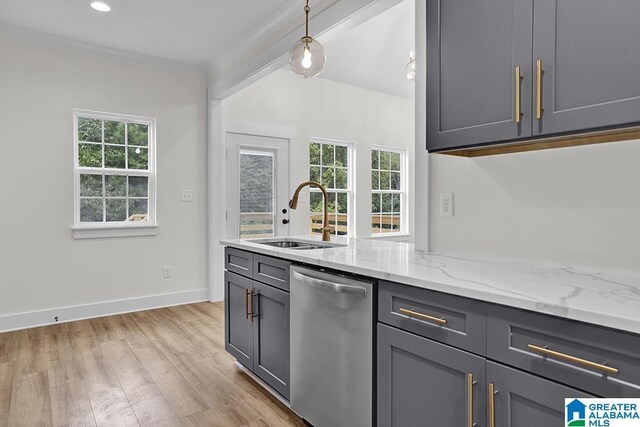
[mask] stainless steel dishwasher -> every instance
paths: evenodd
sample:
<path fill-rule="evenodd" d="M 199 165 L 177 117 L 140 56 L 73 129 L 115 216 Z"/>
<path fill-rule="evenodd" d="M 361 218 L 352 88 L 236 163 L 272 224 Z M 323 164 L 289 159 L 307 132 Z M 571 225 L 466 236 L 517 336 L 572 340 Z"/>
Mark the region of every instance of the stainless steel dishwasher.
<path fill-rule="evenodd" d="M 291 348 L 290 371 L 290 404 L 294 411 L 316 427 L 368 427 L 372 425 L 372 303 L 372 283 L 295 265 L 291 268 L 290 297 L 290 344 Z"/>

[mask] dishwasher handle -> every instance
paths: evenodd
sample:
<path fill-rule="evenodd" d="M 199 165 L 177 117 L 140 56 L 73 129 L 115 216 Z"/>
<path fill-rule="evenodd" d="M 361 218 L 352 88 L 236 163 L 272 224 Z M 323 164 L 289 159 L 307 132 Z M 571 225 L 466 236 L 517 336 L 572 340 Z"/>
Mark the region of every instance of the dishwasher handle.
<path fill-rule="evenodd" d="M 365 287 L 348 285 L 329 281 L 316 278 L 305 275 L 295 271 L 293 273 L 293 277 L 303 283 L 316 288 L 331 291 L 337 293 L 353 294 L 365 297 L 367 294 L 367 290 Z"/>

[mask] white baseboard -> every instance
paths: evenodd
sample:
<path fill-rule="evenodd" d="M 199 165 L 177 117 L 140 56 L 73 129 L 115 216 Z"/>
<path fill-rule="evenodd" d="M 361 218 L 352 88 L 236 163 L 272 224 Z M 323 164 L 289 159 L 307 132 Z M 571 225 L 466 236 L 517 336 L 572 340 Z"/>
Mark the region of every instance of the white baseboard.
<path fill-rule="evenodd" d="M 0 333 L 16 330 L 86 319 L 126 313 L 171 306 L 205 301 L 209 300 L 209 292 L 207 288 L 201 289 L 126 299 L 44 310 L 0 316 Z"/>

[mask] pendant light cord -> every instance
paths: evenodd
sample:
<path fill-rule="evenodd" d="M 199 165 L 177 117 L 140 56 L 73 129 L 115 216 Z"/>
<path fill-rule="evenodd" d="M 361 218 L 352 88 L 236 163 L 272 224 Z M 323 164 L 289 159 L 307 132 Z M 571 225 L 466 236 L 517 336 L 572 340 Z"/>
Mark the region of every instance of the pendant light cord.
<path fill-rule="evenodd" d="M 309 34 L 309 16 L 308 16 L 310 11 L 309 4 L 309 0 L 306 0 L 306 4 L 304 9 L 306 16 L 305 34 L 305 38 L 307 38 L 308 40 Z"/>

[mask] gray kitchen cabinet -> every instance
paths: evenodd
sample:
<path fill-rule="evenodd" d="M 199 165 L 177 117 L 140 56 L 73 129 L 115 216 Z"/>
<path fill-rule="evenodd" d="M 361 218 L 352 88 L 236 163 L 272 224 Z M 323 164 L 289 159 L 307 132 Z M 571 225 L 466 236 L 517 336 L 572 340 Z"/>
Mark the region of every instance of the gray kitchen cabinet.
<path fill-rule="evenodd" d="M 486 396 L 485 369 L 485 359 L 440 343 L 382 324 L 378 324 L 377 347 L 377 418 L 379 427 L 396 426 L 410 427 L 415 426 L 439 427 L 450 426 L 481 427 L 485 426 L 485 400 Z"/>
<path fill-rule="evenodd" d="M 225 273 L 225 349 L 236 358 L 238 362 L 250 370 L 284 397 L 289 399 L 290 356 L 289 333 L 289 299 L 289 283 L 288 274 L 290 262 L 231 248 L 225 248 L 225 265 L 228 269 Z M 254 279 L 255 278 L 269 282 L 263 283 Z"/>
<path fill-rule="evenodd" d="M 286 398 L 289 398 L 289 329 L 289 293 L 283 291 L 274 287 L 254 281 L 254 337 L 254 354 L 253 371 L 263 380 Z"/>
<path fill-rule="evenodd" d="M 532 58 L 532 19 L 533 0 L 427 0 L 427 147 L 430 151 L 527 137 L 531 135 Z M 516 77 L 516 69 L 519 65 L 520 76 Z M 518 106 L 521 115 L 515 114 Z"/>
<path fill-rule="evenodd" d="M 487 413 L 487 425 L 498 427 L 521 427 L 560 426 L 565 425 L 564 418 L 565 398 L 584 398 L 595 397 L 573 389 L 487 360 L 486 369 L 487 393 L 488 398 Z M 493 392 L 493 402 L 491 396 Z"/>
<path fill-rule="evenodd" d="M 540 60 L 543 73 L 541 79 L 541 95 L 543 111 L 540 119 L 534 119 L 533 134 L 538 135 L 587 130 L 603 127 L 616 126 L 640 122 L 640 64 L 640 24 L 640 3 L 636 0 L 535 0 L 534 25 L 533 64 Z M 534 89 L 537 97 L 537 80 Z M 538 106 L 535 98 L 533 108 Z"/>
<path fill-rule="evenodd" d="M 249 279 L 228 271 L 225 271 L 225 347 L 226 351 L 233 355 L 239 362 L 249 369 L 253 369 L 254 351 L 254 327 L 251 321 L 249 306 L 253 287 L 253 282 Z"/>

